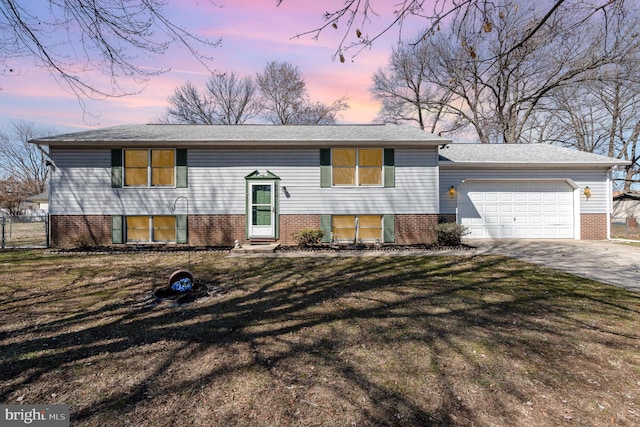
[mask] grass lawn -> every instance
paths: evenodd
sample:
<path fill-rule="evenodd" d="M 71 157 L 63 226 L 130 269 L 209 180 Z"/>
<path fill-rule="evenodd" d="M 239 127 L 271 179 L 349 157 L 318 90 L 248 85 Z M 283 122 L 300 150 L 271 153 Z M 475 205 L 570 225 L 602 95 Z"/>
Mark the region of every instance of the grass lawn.
<path fill-rule="evenodd" d="M 150 291 L 165 286 L 172 271 L 187 264 L 186 253 L 49 255 L 41 251 L 0 252 L 0 403 L 70 404 L 73 426 L 215 426 L 244 425 L 380 426 L 384 425 L 497 426 L 631 426 L 640 424 L 640 295 L 504 257 L 229 258 L 220 253 L 192 252 L 191 270 L 198 281 L 211 283 L 223 292 L 178 308 L 166 302 L 150 305 Z"/>

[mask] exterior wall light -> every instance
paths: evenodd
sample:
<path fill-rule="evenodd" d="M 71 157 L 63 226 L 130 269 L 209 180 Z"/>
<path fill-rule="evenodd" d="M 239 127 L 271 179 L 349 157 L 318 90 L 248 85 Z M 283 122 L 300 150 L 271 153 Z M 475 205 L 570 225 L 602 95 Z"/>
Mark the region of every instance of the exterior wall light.
<path fill-rule="evenodd" d="M 588 185 L 584 189 L 583 193 L 588 201 L 591 196 L 592 195 L 591 190 Z"/>
<path fill-rule="evenodd" d="M 457 193 L 456 188 L 452 185 L 449 190 L 448 192 L 452 200 L 453 199 L 455 198 Z"/>

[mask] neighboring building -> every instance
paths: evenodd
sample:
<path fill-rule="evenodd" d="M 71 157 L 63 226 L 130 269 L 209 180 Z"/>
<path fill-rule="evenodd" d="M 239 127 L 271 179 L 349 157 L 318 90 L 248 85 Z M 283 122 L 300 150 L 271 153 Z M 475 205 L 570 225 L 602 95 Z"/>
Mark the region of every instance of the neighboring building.
<path fill-rule="evenodd" d="M 45 214 L 48 210 L 49 192 L 45 190 L 45 192 L 32 196 L 26 199 L 22 204 L 25 209 L 29 209 L 31 211 L 36 211 Z"/>
<path fill-rule="evenodd" d="M 433 226 L 442 221 L 457 221 L 470 227 L 473 237 L 554 237 L 582 239 L 607 239 L 611 196 L 610 169 L 623 161 L 547 145 L 497 145 L 457 144 L 409 126 L 385 125 L 286 126 L 258 125 L 224 126 L 196 125 L 130 125 L 37 139 L 30 142 L 49 147 L 53 165 L 50 191 L 51 243 L 57 247 L 73 246 L 80 242 L 98 245 L 137 243 L 187 243 L 192 246 L 230 246 L 236 241 L 275 241 L 291 245 L 293 232 L 305 228 L 323 228 L 326 240 L 374 242 L 404 244 L 434 242 Z M 589 187 L 588 200 L 584 190 Z"/>
<path fill-rule="evenodd" d="M 631 192 L 627 193 L 621 193 L 614 195 L 613 199 L 612 222 L 624 223 L 628 224 L 630 222 L 634 224 L 634 227 L 640 217 L 640 192 Z"/>

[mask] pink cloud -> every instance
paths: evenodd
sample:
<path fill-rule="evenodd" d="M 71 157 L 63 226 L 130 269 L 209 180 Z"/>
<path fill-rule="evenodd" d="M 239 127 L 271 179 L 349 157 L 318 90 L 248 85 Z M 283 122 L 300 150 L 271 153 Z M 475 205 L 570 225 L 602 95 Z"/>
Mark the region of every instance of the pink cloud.
<path fill-rule="evenodd" d="M 371 74 L 386 64 L 391 45 L 397 41 L 397 29 L 376 42 L 372 49 L 364 49 L 352 62 L 350 52 L 346 53 L 347 60 L 344 64 L 332 59 L 342 35 L 340 30 L 326 29 L 316 41 L 307 35 L 297 38 L 293 37 L 322 25 L 322 13 L 331 6 L 323 3 L 317 6 L 295 0 L 285 0 L 279 8 L 274 0 L 228 0 L 224 7 L 218 7 L 208 2 L 179 2 L 169 5 L 171 16 L 189 28 L 212 40 L 222 37 L 222 46 L 206 52 L 213 57 L 207 68 L 199 63 L 183 49 L 171 48 L 166 55 L 146 60 L 142 65 L 151 69 L 171 68 L 172 71 L 152 78 L 139 94 L 121 98 L 86 102 L 86 110 L 93 115 L 87 116 L 79 106 L 76 97 L 60 88 L 46 71 L 33 66 L 28 58 L 20 62 L 23 73 L 14 77 L 2 76 L 0 84 L 3 101 L 0 107 L 0 117 L 42 121 L 80 127 L 91 125 L 105 126 L 126 123 L 145 123 L 164 113 L 167 105 L 166 99 L 176 87 L 189 80 L 197 84 L 204 84 L 210 71 L 232 71 L 245 75 L 254 75 L 262 70 L 268 61 L 285 61 L 298 66 L 307 84 L 311 99 L 328 103 L 345 95 L 351 108 L 342 113 L 341 122 L 366 123 L 374 119 L 380 105 L 370 98 Z M 382 5 L 377 10 L 381 16 L 388 16 L 394 5 L 380 1 Z M 373 17 L 369 28 L 379 28 L 383 20 Z M 105 81 L 103 76 L 93 76 L 98 81 Z M 334 2 L 333 5 L 341 6 L 342 2 Z"/>

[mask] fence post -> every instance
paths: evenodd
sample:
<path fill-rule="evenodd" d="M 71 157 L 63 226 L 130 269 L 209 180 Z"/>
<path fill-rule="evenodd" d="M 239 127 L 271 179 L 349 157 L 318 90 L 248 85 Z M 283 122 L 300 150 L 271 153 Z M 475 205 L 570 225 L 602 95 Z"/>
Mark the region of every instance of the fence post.
<path fill-rule="evenodd" d="M 49 217 L 47 214 L 44 219 L 45 223 L 45 227 L 46 243 L 46 248 L 49 248 L 50 246 L 49 227 Z"/>
<path fill-rule="evenodd" d="M 2 215 L 2 219 L 1 242 L 1 248 L 4 249 L 5 247 L 5 217 L 6 216 Z"/>

